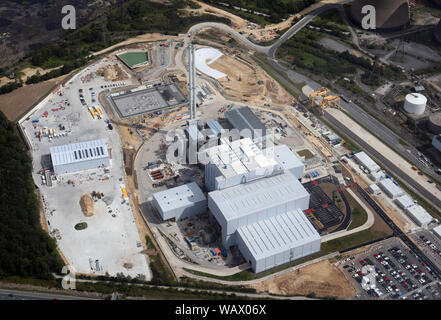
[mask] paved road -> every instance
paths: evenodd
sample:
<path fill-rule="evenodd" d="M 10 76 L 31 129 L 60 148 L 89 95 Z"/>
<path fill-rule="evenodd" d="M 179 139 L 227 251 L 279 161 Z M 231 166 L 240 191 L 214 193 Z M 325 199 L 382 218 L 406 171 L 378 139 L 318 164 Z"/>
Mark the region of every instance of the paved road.
<path fill-rule="evenodd" d="M 290 79 L 296 83 L 304 82 L 314 89 L 318 89 L 321 87 L 318 83 L 279 64 L 275 56 L 276 51 L 280 46 L 308 24 L 317 16 L 328 10 L 337 9 L 341 10 L 343 3 L 349 2 L 349 0 L 344 0 L 337 4 L 329 4 L 322 7 L 310 14 L 306 16 L 289 29 L 276 43 L 269 47 L 265 47 L 257 45 L 251 42 L 238 32 L 223 24 L 217 23 L 205 23 L 194 26 L 191 31 L 200 30 L 209 27 L 216 27 L 228 32 L 233 35 L 237 40 L 261 53 L 266 53 L 268 56 L 267 65 L 274 70 L 287 74 Z M 347 103 L 342 100 L 342 108 L 347 114 L 365 127 L 374 135 L 388 145 L 393 147 L 404 159 L 419 166 L 423 172 L 431 176 L 437 176 L 432 168 L 426 167 L 419 162 L 418 151 L 414 146 L 405 146 L 400 143 L 401 137 L 394 132 L 382 123 L 374 118 L 360 107 L 353 103 Z M 420 191 L 420 185 L 408 176 L 391 162 L 377 153 L 375 157 L 383 163 L 397 176 L 403 181 L 437 207 L 441 209 L 441 200 L 425 190 Z M 303 93 L 291 83 L 282 77 L 279 77 L 280 81 L 294 91 L 299 93 L 302 97 Z M 362 146 L 364 149 L 366 145 L 364 142 Z M 352 134 L 346 133 L 351 138 Z M 372 155 L 373 152 L 367 152 Z M 341 128 L 341 124 L 337 127 Z"/>
<path fill-rule="evenodd" d="M 420 184 L 411 177 L 408 176 L 402 169 L 397 166 L 385 156 L 378 152 L 375 148 L 370 145 L 365 141 L 352 133 L 347 127 L 328 113 L 325 113 L 325 117 L 331 124 L 348 137 L 349 137 L 368 153 L 372 157 L 383 165 L 393 174 L 398 177 L 404 182 L 412 189 L 416 192 L 420 194 L 429 201 L 439 208 L 441 208 L 441 200 L 431 193 L 424 188 L 421 187 Z M 378 128 L 372 127 L 375 130 L 380 129 Z"/>
<path fill-rule="evenodd" d="M 88 297 L 65 295 L 50 293 L 39 292 L 33 291 L 27 291 L 7 289 L 0 289 L 0 300 L 98 300 L 94 299 Z"/>
<path fill-rule="evenodd" d="M 284 42 L 288 40 L 307 25 L 316 17 L 321 14 L 329 10 L 334 9 L 338 9 L 342 8 L 342 5 L 346 3 L 353 1 L 351 0 L 343 0 L 338 3 L 332 4 L 327 4 L 318 9 L 310 14 L 307 15 L 294 25 L 279 38 L 269 49 L 268 54 L 270 60 L 275 60 L 275 54 L 277 50 Z"/>

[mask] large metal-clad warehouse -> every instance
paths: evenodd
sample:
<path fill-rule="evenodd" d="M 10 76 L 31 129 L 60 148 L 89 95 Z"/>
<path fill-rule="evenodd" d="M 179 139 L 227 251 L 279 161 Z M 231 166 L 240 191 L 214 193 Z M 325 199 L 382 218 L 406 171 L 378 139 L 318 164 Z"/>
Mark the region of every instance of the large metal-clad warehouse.
<path fill-rule="evenodd" d="M 241 227 L 261 221 L 277 215 L 298 209 L 303 210 L 308 209 L 309 205 L 310 195 L 297 179 L 290 171 L 274 176 L 261 179 L 248 183 L 239 185 L 226 189 L 213 191 L 208 194 L 208 205 L 212 213 L 222 228 L 222 242 L 225 247 L 230 247 L 236 243 L 237 235 L 236 231 Z"/>
<path fill-rule="evenodd" d="M 51 147 L 50 152 L 54 173 L 59 174 L 68 173 L 109 166 L 109 156 L 105 141 L 101 139 L 76 143 Z"/>
<path fill-rule="evenodd" d="M 321 237 L 317 232 L 301 210 L 297 209 L 238 228 L 237 244 L 239 249 L 247 261 L 249 261 L 252 267 L 254 272 L 258 273 L 272 268 L 279 265 L 290 262 L 303 257 L 320 251 Z"/>

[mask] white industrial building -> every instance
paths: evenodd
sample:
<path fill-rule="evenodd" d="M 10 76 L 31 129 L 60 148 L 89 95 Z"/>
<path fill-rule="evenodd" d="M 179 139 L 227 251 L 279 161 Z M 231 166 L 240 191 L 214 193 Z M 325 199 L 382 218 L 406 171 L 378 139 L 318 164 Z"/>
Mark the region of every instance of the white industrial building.
<path fill-rule="evenodd" d="M 441 225 L 438 226 L 432 229 L 433 233 L 440 239 L 441 239 Z"/>
<path fill-rule="evenodd" d="M 320 236 L 303 212 L 309 208 L 310 195 L 299 181 L 303 175 L 304 165 L 287 146 L 282 145 L 262 150 L 250 137 L 231 141 L 227 138 L 221 138 L 218 145 L 202 150 L 198 153 L 198 160 L 205 165 L 205 185 L 209 191 L 207 201 L 201 191 L 196 192 L 190 188 L 183 186 L 154 194 L 153 205 L 157 208 L 164 220 L 173 218 L 178 219 L 206 211 L 207 206 L 221 227 L 221 239 L 224 247 L 237 246 L 241 253 L 250 264 L 254 272 L 260 272 L 320 251 Z M 195 195 L 189 202 L 189 194 Z M 181 191 L 177 188 L 188 188 Z"/>
<path fill-rule="evenodd" d="M 398 206 L 402 209 L 404 210 L 410 207 L 415 205 L 414 201 L 408 195 L 405 195 L 398 197 L 395 201 Z"/>
<path fill-rule="evenodd" d="M 228 248 L 236 243 L 236 232 L 238 228 L 290 211 L 294 211 L 297 209 L 304 210 L 308 209 L 310 196 L 301 183 L 289 171 L 285 173 L 261 179 L 255 181 L 225 189 L 213 191 L 208 194 L 208 205 L 212 213 L 222 227 L 222 241 L 224 246 Z"/>
<path fill-rule="evenodd" d="M 376 172 L 371 172 L 369 175 L 369 177 L 372 181 L 376 183 L 384 179 L 385 179 L 385 175 L 381 170 Z"/>
<path fill-rule="evenodd" d="M 299 179 L 301 179 L 303 175 L 304 169 L 305 167 L 301 160 L 292 152 L 288 146 L 284 145 L 277 145 L 279 146 L 270 147 L 263 150 L 265 155 L 268 157 L 274 158 L 281 167 L 286 171 L 290 171 L 293 175 Z"/>
<path fill-rule="evenodd" d="M 405 209 L 406 214 L 418 225 L 423 228 L 428 226 L 428 225 L 433 219 L 433 218 L 422 206 L 418 205 L 415 205 Z"/>
<path fill-rule="evenodd" d="M 275 159 L 267 156 L 248 138 L 238 140 L 230 141 L 226 138 L 222 138 L 220 145 L 203 150 L 198 155 L 199 160 L 205 164 L 205 185 L 209 191 L 228 188 L 264 177 L 283 172 L 282 166 L 278 164 Z"/>
<path fill-rule="evenodd" d="M 379 194 L 381 191 L 381 190 L 378 186 L 377 184 L 370 184 L 368 188 L 369 192 L 370 192 L 375 195 Z"/>
<path fill-rule="evenodd" d="M 321 238 L 302 211 L 298 210 L 290 211 L 267 218 L 254 223 L 248 224 L 237 229 L 237 244 L 239 249 L 245 258 L 253 267 L 253 272 L 261 272 L 282 264 L 287 263 L 300 258 L 314 253 L 320 251 Z"/>
<path fill-rule="evenodd" d="M 399 187 L 390 179 L 383 179 L 379 184 L 380 187 L 390 198 L 395 199 L 403 195 L 404 195 L 404 191 Z"/>
<path fill-rule="evenodd" d="M 160 214 L 163 220 L 176 219 L 176 221 L 180 220 L 184 218 L 207 212 L 207 199 L 201 190 L 195 182 L 194 182 L 173 188 L 158 192 L 153 194 L 153 204 Z"/>
<path fill-rule="evenodd" d="M 54 173 L 59 174 L 68 173 L 109 166 L 109 156 L 105 141 L 101 139 L 89 141 L 69 144 L 51 147 L 50 152 Z"/>
<path fill-rule="evenodd" d="M 363 151 L 355 154 L 354 153 L 354 158 L 358 163 L 366 168 L 369 172 L 369 173 L 373 173 L 381 170 L 380 166 L 379 166 Z"/>
<path fill-rule="evenodd" d="M 206 187 L 210 190 L 215 190 L 208 193 L 208 206 L 211 212 L 221 226 L 223 246 L 227 248 L 236 245 L 244 257 L 251 265 L 254 272 L 260 272 L 284 263 L 292 261 L 319 251 L 321 238 L 311 223 L 302 211 L 308 209 L 310 196 L 299 180 L 303 175 L 304 165 L 287 146 L 282 145 L 262 150 L 249 138 L 232 141 L 221 139 L 221 145 L 205 150 L 203 156 L 210 160 L 205 167 Z"/>

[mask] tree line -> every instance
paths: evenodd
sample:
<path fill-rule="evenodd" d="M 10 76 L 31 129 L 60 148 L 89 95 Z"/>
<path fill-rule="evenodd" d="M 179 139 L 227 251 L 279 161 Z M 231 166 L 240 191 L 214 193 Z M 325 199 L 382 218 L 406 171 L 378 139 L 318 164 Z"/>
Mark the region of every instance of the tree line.
<path fill-rule="evenodd" d="M 63 265 L 62 261 L 58 254 L 55 241 L 43 230 L 40 224 L 40 207 L 31 173 L 32 169 L 32 162 L 14 124 L 7 119 L 0 111 L 0 234 L 0 279 L 12 276 L 18 276 L 24 278 L 30 278 L 52 280 L 52 272 L 60 272 Z"/>

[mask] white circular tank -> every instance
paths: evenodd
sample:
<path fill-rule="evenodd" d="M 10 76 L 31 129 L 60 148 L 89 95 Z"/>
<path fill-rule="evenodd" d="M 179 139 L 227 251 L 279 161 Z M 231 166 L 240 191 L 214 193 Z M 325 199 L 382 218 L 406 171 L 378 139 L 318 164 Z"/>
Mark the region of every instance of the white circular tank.
<path fill-rule="evenodd" d="M 424 95 L 417 93 L 411 93 L 407 95 L 406 94 L 404 106 L 405 111 L 411 114 L 415 114 L 419 115 L 424 113 L 427 103 L 427 99 Z"/>

